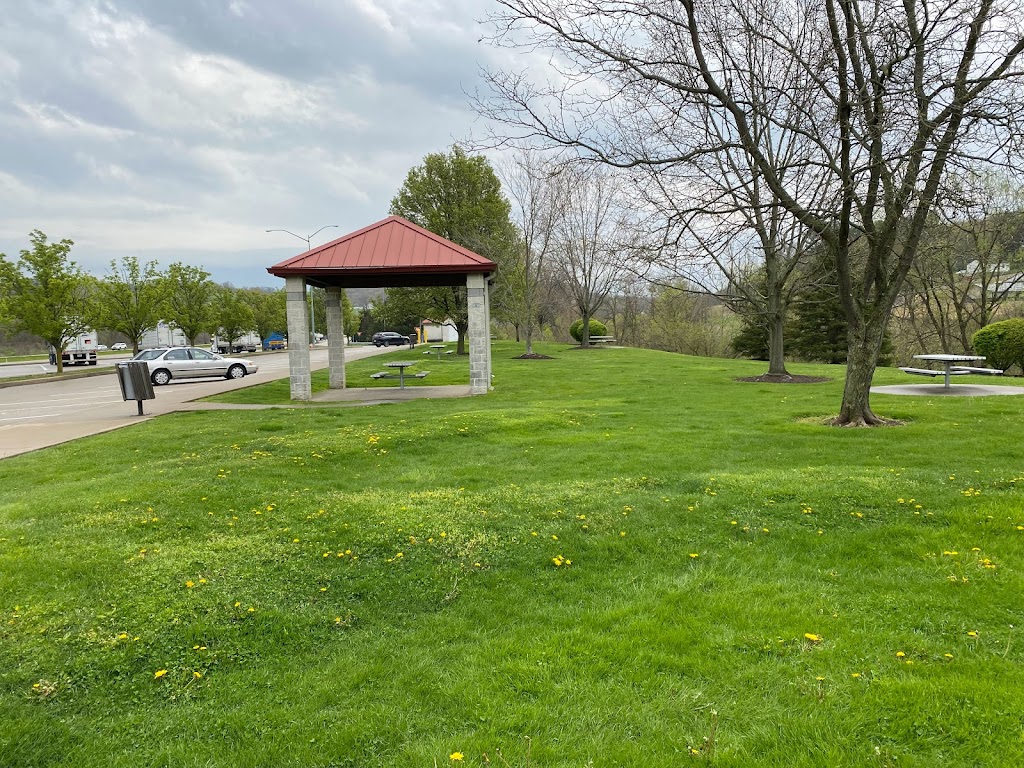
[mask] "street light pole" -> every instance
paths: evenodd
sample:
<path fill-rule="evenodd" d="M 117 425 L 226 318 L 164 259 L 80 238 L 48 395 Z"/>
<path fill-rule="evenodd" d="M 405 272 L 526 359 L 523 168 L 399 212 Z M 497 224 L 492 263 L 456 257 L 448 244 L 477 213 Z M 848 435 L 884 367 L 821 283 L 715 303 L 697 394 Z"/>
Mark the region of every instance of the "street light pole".
<path fill-rule="evenodd" d="M 311 238 L 325 229 L 330 228 L 336 228 L 340 225 L 326 225 L 307 236 L 303 236 L 285 229 L 270 229 L 264 230 L 268 233 L 275 232 L 284 232 L 306 242 L 307 246 L 307 251 L 311 250 Z M 315 325 L 312 286 L 309 293 L 310 316 L 310 340 L 311 346 L 315 344 Z"/>

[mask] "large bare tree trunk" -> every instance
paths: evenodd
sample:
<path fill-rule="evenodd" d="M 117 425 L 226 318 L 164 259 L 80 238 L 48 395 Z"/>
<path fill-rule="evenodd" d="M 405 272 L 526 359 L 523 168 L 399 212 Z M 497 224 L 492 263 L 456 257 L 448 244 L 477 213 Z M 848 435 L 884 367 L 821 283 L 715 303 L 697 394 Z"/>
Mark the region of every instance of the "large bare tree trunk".
<path fill-rule="evenodd" d="M 870 406 L 870 389 L 886 327 L 886 319 L 882 318 L 872 320 L 856 327 L 851 326 L 848 336 L 848 352 L 847 371 L 840 413 L 833 423 L 838 426 L 875 426 L 891 422 L 874 414 Z"/>
<path fill-rule="evenodd" d="M 784 360 L 784 333 L 785 313 L 783 303 L 780 295 L 781 288 L 777 291 L 769 289 L 767 297 L 767 317 L 769 356 L 769 375 L 788 376 Z"/>

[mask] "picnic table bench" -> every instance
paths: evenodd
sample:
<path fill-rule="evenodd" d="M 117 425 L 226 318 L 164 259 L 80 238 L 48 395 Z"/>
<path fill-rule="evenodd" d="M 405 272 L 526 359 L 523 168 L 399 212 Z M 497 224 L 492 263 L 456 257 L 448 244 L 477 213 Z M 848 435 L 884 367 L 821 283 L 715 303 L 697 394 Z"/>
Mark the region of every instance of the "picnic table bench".
<path fill-rule="evenodd" d="M 945 376 L 947 371 L 941 370 L 916 368 L 912 367 L 901 367 L 900 370 L 907 374 L 927 376 Z M 957 369 L 950 369 L 950 375 L 966 374 L 970 371 Z"/>
<path fill-rule="evenodd" d="M 985 375 L 1003 375 L 1003 370 L 999 369 L 979 367 L 961 366 L 954 366 L 952 370 L 955 372 L 961 372 Z"/>
<path fill-rule="evenodd" d="M 939 376 L 944 376 L 944 388 L 950 389 L 950 376 L 975 374 L 990 375 L 1002 375 L 1002 370 L 991 368 L 975 367 L 957 363 L 967 363 L 984 361 L 986 357 L 973 355 L 933 354 L 914 355 L 915 359 L 934 361 L 943 363 L 943 369 L 939 370 L 909 367 L 901 367 L 900 370 L 907 374 L 934 377 Z"/>
<path fill-rule="evenodd" d="M 398 369 L 398 374 L 391 373 L 386 371 L 371 374 L 371 379 L 398 379 L 400 382 L 400 388 L 404 388 L 404 380 L 409 376 L 420 379 L 425 378 L 431 371 L 422 371 L 406 376 L 405 369 L 417 364 L 415 361 L 394 361 L 384 363 L 385 367 Z"/>

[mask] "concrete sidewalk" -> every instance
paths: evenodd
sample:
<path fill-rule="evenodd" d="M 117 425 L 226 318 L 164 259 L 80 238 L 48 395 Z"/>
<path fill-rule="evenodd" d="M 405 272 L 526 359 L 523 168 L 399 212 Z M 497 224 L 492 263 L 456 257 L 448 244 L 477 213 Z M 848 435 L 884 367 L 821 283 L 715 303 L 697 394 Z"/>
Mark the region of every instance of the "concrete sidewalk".
<path fill-rule="evenodd" d="M 870 394 L 880 394 L 922 396 L 962 397 L 1008 396 L 1017 395 L 1024 395 L 1024 387 L 995 385 L 953 384 L 948 388 L 941 384 L 905 384 L 903 385 L 890 385 L 871 387 Z"/>

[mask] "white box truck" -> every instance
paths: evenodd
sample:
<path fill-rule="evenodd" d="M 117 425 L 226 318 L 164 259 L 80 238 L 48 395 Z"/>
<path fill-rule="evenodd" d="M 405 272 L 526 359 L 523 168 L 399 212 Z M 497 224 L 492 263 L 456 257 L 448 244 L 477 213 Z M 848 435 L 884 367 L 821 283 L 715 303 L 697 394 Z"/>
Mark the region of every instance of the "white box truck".
<path fill-rule="evenodd" d="M 97 355 L 98 337 L 96 331 L 88 331 L 66 340 L 62 355 L 63 366 L 76 365 L 97 365 Z"/>

